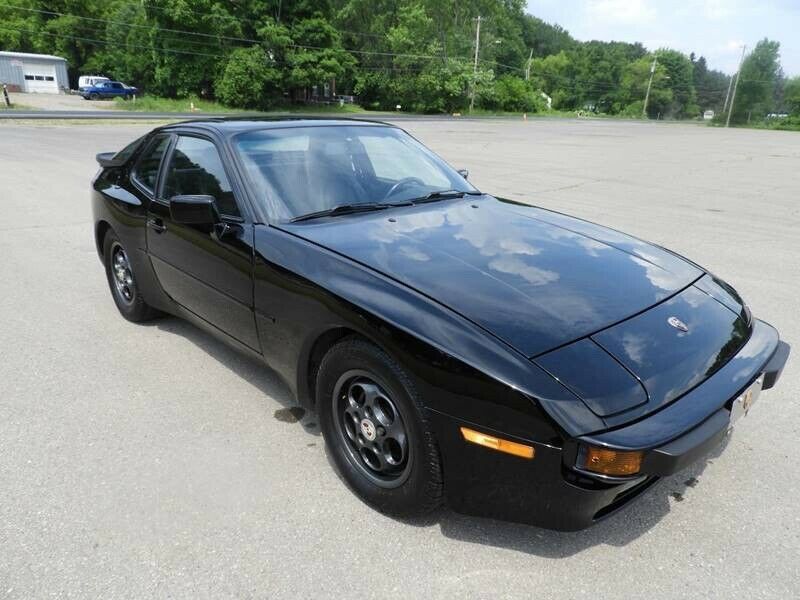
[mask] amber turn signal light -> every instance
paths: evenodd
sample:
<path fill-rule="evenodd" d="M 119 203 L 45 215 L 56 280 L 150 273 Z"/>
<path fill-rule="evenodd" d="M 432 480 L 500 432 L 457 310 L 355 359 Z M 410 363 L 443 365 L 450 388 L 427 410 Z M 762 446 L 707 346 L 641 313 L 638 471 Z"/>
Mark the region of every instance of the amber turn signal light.
<path fill-rule="evenodd" d="M 534 448 L 530 446 L 484 434 L 474 430 L 461 426 L 460 430 L 465 440 L 469 442 L 495 450 L 528 459 L 533 459 L 535 454 Z"/>
<path fill-rule="evenodd" d="M 577 467 L 585 470 L 609 476 L 625 476 L 634 475 L 640 472 L 643 455 L 642 451 L 621 451 L 584 445 L 579 455 Z"/>

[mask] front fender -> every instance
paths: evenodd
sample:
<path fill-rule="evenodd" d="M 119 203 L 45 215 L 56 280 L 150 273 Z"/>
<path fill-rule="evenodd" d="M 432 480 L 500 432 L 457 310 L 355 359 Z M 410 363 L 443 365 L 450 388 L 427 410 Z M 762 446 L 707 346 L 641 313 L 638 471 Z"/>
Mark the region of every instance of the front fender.
<path fill-rule="evenodd" d="M 353 330 L 376 342 L 404 365 L 419 384 L 428 408 L 521 437 L 552 441 L 557 430 L 558 437 L 578 435 L 603 428 L 603 422 L 590 412 L 575 396 L 536 365 L 501 341 L 458 314 L 400 283 L 349 259 L 277 228 L 261 225 L 255 228 L 255 307 L 264 355 L 305 403 L 302 368 L 297 359 L 321 332 L 337 328 Z"/>

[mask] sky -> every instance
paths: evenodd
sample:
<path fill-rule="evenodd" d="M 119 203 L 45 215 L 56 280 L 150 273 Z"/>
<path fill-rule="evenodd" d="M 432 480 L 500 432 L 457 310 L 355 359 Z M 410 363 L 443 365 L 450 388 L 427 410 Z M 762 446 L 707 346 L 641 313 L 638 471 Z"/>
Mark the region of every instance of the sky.
<path fill-rule="evenodd" d="M 581 41 L 591 40 L 641 42 L 650 50 L 665 47 L 705 56 L 710 67 L 730 74 L 736 71 L 741 54 L 741 45 L 746 44 L 750 50 L 760 40 L 766 37 L 781 42 L 781 63 L 787 76 L 800 76 L 800 0 L 535 0 L 528 0 L 526 11 L 550 23 L 557 23 L 569 31 L 572 36 Z"/>

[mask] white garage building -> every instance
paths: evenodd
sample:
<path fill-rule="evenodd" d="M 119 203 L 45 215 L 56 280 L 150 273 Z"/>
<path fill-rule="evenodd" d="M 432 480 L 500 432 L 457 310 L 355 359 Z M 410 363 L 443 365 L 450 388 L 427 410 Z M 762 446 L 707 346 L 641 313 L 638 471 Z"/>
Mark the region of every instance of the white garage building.
<path fill-rule="evenodd" d="M 15 91 L 31 93 L 48 93 L 57 94 L 69 88 L 66 59 L 60 57 L 48 55 L 0 51 L 0 84 L 6 84 L 11 91 Z"/>

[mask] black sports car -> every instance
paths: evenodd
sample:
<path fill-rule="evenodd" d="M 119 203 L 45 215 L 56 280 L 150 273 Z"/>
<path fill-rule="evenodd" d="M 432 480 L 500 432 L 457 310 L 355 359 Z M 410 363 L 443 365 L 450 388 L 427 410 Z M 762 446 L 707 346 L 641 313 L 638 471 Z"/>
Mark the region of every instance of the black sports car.
<path fill-rule="evenodd" d="M 559 529 L 581 529 L 623 506 L 660 478 L 695 462 L 716 446 L 762 391 L 775 385 L 790 352 L 773 327 L 755 318 L 734 289 L 697 265 L 661 247 L 576 218 L 484 194 L 404 131 L 383 123 L 341 120 L 241 120 L 211 119 L 159 127 L 121 151 L 97 155 L 101 168 L 93 182 L 94 235 L 113 298 L 123 317 L 138 322 L 166 313 L 184 317 L 268 364 L 286 381 L 302 405 L 316 411 L 330 454 L 344 478 L 361 497 L 381 511 L 405 516 L 430 510 L 445 500 L 456 511 L 521 521 Z"/>

